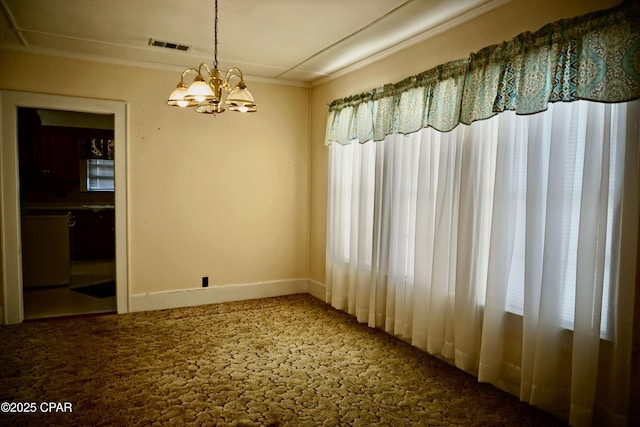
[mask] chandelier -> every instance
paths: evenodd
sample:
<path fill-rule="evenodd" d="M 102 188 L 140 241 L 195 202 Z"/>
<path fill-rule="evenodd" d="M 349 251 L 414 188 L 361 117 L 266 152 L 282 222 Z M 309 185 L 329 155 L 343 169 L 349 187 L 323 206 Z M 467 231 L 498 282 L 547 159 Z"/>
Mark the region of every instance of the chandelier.
<path fill-rule="evenodd" d="M 253 97 L 244 81 L 242 71 L 236 67 L 229 69 L 223 80 L 218 69 L 218 0 L 215 0 L 214 41 L 214 53 L 213 70 L 205 63 L 200 64 L 198 68 L 187 68 L 182 72 L 181 79 L 176 88 L 170 95 L 166 103 L 171 106 L 184 107 L 195 107 L 195 112 L 215 115 L 225 111 L 222 104 L 222 89 L 226 92 L 227 96 L 224 102 L 230 111 L 243 112 L 256 112 L 257 108 Z M 185 76 L 190 73 L 197 73 L 193 81 L 188 87 L 184 82 Z M 231 79 L 238 79 L 235 86 L 231 84 Z"/>

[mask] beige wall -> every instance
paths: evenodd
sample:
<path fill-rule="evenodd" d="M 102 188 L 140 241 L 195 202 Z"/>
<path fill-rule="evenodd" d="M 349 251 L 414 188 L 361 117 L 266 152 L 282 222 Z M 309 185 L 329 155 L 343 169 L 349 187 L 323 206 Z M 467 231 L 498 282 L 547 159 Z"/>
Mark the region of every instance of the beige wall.
<path fill-rule="evenodd" d="M 309 277 L 324 284 L 325 279 L 325 237 L 326 213 L 327 149 L 323 146 L 324 140 L 328 103 L 335 99 L 357 94 L 389 83 L 393 83 L 446 62 L 467 57 L 471 53 L 493 44 L 508 40 L 525 31 L 535 31 L 545 24 L 564 18 L 568 18 L 585 14 L 591 11 L 605 9 L 620 3 L 620 0 L 513 0 L 506 4 L 457 27 L 442 33 L 428 40 L 403 50 L 364 68 L 313 88 L 311 92 L 311 142 L 310 189 L 311 199 L 310 208 Z"/>
<path fill-rule="evenodd" d="M 0 50 L 0 89 L 125 101 L 128 105 L 128 145 L 127 149 L 130 294 L 193 288 L 201 286 L 201 276 L 209 276 L 209 286 L 307 277 L 309 142 L 309 89 L 247 81 L 258 103 L 259 113 L 244 115 L 228 112 L 217 118 L 166 106 L 163 102 L 179 80 L 180 72 L 162 71 Z"/>

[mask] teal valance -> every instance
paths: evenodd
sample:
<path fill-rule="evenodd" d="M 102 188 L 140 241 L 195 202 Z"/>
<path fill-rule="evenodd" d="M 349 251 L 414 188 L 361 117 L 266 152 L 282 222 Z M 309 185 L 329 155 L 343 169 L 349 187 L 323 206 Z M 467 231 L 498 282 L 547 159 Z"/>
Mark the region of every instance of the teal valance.
<path fill-rule="evenodd" d="M 624 102 L 640 98 L 640 0 L 628 0 L 614 8 L 552 23 L 533 33 L 525 32 L 504 43 L 487 47 L 463 59 L 446 63 L 394 84 L 389 84 L 361 94 L 336 100 L 330 103 L 326 134 L 326 145 L 335 142 L 346 145 L 351 141 L 383 140 L 387 135 L 412 133 L 428 126 L 444 132 L 452 130 L 460 123 L 466 124 L 485 119 L 505 110 L 512 110 L 519 114 L 531 114 L 546 110 L 548 102 L 587 100 L 602 102 Z"/>

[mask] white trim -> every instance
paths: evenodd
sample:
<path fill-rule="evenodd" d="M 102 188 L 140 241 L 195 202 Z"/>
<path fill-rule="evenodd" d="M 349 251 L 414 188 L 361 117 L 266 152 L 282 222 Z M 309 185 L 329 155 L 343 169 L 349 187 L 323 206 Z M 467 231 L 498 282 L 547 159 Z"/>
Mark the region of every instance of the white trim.
<path fill-rule="evenodd" d="M 273 297 L 303 293 L 307 293 L 309 280 L 304 279 L 290 279 L 250 283 L 221 285 L 204 288 L 194 288 L 182 290 L 137 294 L 131 295 L 130 304 L 130 312 L 160 310 L 228 302 Z"/>
<path fill-rule="evenodd" d="M 3 319 L 5 324 L 13 324 L 22 322 L 24 318 L 22 287 L 22 275 L 20 221 L 17 132 L 17 107 L 26 107 L 75 111 L 114 115 L 116 170 L 115 194 L 116 234 L 116 300 L 118 313 L 127 313 L 129 308 L 128 293 L 128 217 L 127 196 L 128 192 L 126 155 L 127 149 L 127 103 L 120 101 L 103 100 L 11 91 L 0 91 L 0 200 L 1 204 L 0 225 L 0 239 L 2 263 Z"/>

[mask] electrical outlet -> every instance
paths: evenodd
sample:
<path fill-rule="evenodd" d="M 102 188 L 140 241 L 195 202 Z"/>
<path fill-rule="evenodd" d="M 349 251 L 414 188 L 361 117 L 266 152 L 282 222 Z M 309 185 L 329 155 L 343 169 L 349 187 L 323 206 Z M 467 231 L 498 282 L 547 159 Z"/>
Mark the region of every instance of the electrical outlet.
<path fill-rule="evenodd" d="M 204 276 L 203 278 L 202 276 L 202 287 L 208 287 L 208 276 Z"/>

